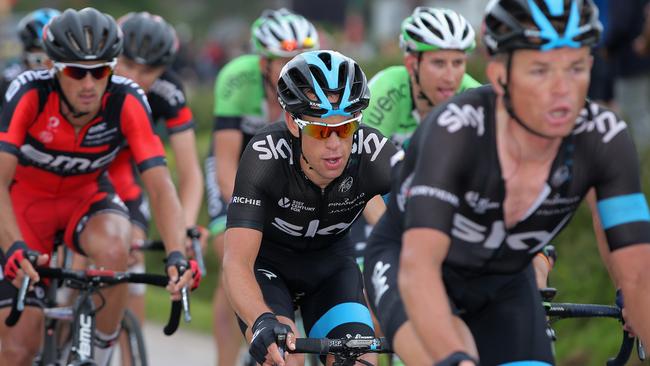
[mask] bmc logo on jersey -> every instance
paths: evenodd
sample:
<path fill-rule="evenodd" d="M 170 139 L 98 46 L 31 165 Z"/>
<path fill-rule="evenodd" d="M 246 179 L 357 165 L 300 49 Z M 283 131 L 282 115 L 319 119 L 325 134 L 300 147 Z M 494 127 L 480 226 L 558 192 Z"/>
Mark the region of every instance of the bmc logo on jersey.
<path fill-rule="evenodd" d="M 169 105 L 174 106 L 180 105 L 185 103 L 185 98 L 182 91 L 174 84 L 166 80 L 159 79 L 154 82 L 149 91 L 158 95 L 165 99 Z"/>
<path fill-rule="evenodd" d="M 21 86 L 35 80 L 45 80 L 53 78 L 50 70 L 37 70 L 39 71 L 30 70 L 22 73 L 15 78 L 11 83 L 7 89 L 5 96 L 5 100 L 8 101 L 12 99 Z"/>
<path fill-rule="evenodd" d="M 272 135 L 267 135 L 265 139 L 254 142 L 252 145 L 253 150 L 259 152 L 258 158 L 261 160 L 280 159 L 288 159 L 290 164 L 293 164 L 292 151 L 290 146 L 286 139 L 280 138 L 276 143 L 273 139 Z"/>
<path fill-rule="evenodd" d="M 343 232 L 350 227 L 362 211 L 361 209 L 352 221 L 339 223 L 325 227 L 320 227 L 320 220 L 316 219 L 309 222 L 306 227 L 290 223 L 282 219 L 275 217 L 272 225 L 281 231 L 289 235 L 297 237 L 314 237 L 317 235 L 335 235 Z"/>
<path fill-rule="evenodd" d="M 519 251 L 526 250 L 530 253 L 534 253 L 538 251 L 547 244 L 555 237 L 571 217 L 571 213 L 566 215 L 550 233 L 543 230 L 515 233 L 508 233 L 505 228 L 504 221 L 495 221 L 490 228 L 479 224 L 456 212 L 453 221 L 452 236 L 469 243 L 482 243 L 484 248 L 489 249 L 496 250 L 505 243 L 512 250 Z"/>
<path fill-rule="evenodd" d="M 112 162 L 114 158 L 121 149 L 118 147 L 97 159 L 93 160 L 83 157 L 73 156 L 69 156 L 61 154 L 53 155 L 39 150 L 29 144 L 21 145 L 20 150 L 24 157 L 36 166 L 42 167 L 49 171 L 59 174 L 82 174 L 94 171 Z"/>
<path fill-rule="evenodd" d="M 365 153 L 371 155 L 370 161 L 374 161 L 378 155 L 381 151 L 388 139 L 382 136 L 380 140 L 380 135 L 371 132 L 366 135 L 365 136 L 364 132 L 368 133 L 364 129 L 360 129 L 357 134 L 357 138 L 352 147 L 351 154 L 360 154 Z"/>
<path fill-rule="evenodd" d="M 448 132 L 454 133 L 465 127 L 472 127 L 477 129 L 478 136 L 482 136 L 484 133 L 484 108 L 466 104 L 461 107 L 453 103 L 450 103 L 445 110 L 438 116 L 437 121 L 440 126 L 447 128 Z"/>

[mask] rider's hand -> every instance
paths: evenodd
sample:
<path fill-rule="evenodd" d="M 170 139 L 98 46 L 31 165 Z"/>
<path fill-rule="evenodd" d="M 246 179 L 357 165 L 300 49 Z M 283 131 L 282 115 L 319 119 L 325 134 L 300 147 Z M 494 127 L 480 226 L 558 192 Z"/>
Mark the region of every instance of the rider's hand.
<path fill-rule="evenodd" d="M 623 295 L 621 289 L 617 289 L 616 294 L 616 305 L 620 308 L 623 319 L 624 324 L 623 326 L 624 330 L 628 332 L 630 337 L 636 337 L 636 335 L 630 324 L 627 320 L 627 316 L 626 309 L 625 310 Z"/>
<path fill-rule="evenodd" d="M 261 365 L 273 365 L 284 366 L 287 353 L 282 356 L 275 342 L 277 334 L 285 330 L 287 335 L 286 344 L 288 349 L 295 350 L 295 338 L 290 326 L 279 322 L 275 315 L 267 312 L 259 316 L 251 328 L 252 336 L 249 352 L 252 357 Z"/>
<path fill-rule="evenodd" d="M 446 357 L 438 362 L 433 365 L 435 366 L 478 366 L 479 362 L 474 358 L 465 352 L 461 351 L 457 351 L 450 354 Z"/>
<path fill-rule="evenodd" d="M 183 287 L 187 287 L 191 288 L 193 284 L 192 285 L 194 274 L 191 265 L 180 251 L 171 251 L 165 260 L 166 270 L 170 280 L 166 288 L 170 292 L 172 301 L 180 300 L 181 296 L 180 292 Z M 196 273 L 199 272 L 197 268 Z"/>
<path fill-rule="evenodd" d="M 187 229 L 188 238 L 186 241 L 186 251 L 188 258 L 196 258 L 196 253 L 194 252 L 194 248 L 192 244 L 192 236 L 198 235 L 197 239 L 198 239 L 202 254 L 206 251 L 207 246 L 207 242 L 209 235 L 209 231 L 204 227 L 199 225 L 195 225 Z"/>
<path fill-rule="evenodd" d="M 11 245 L 6 254 L 7 260 L 4 269 L 4 274 L 5 278 L 9 279 L 15 287 L 20 287 L 24 275 L 29 276 L 31 280 L 30 289 L 32 289 L 34 283 L 38 282 L 40 278 L 33 265 L 45 265 L 48 260 L 48 254 L 41 254 L 37 251 L 29 249 L 24 241 L 16 241 Z"/>

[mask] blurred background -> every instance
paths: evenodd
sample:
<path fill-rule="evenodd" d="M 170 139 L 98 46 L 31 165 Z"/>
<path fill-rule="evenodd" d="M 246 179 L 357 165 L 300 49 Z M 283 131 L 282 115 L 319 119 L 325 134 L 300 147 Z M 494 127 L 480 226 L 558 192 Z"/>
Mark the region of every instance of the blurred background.
<path fill-rule="evenodd" d="M 267 0 L 226 1 L 222 0 L 157 0 L 99 1 L 65 0 L 38 1 L 34 0 L 0 0 L 0 70 L 20 61 L 21 50 L 15 31 L 18 20 L 30 11 L 42 7 L 52 7 L 60 10 L 92 6 L 117 18 L 130 11 L 148 11 L 162 16 L 175 26 L 182 43 L 180 54 L 172 67 L 183 76 L 190 106 L 195 114 L 201 159 L 207 154 L 212 123 L 213 83 L 220 68 L 231 59 L 249 51 L 250 25 L 264 9 L 285 7 L 303 15 L 316 24 L 321 34 L 322 47 L 334 49 L 354 58 L 361 64 L 369 79 L 382 68 L 403 62 L 398 44 L 400 22 L 418 5 L 452 8 L 469 19 L 479 34 L 481 19 L 487 0 L 333 0 L 325 1 Z M 599 257 L 591 227 L 591 220 L 587 209 L 583 206 L 567 229 L 555 242 L 560 258 L 551 276 L 551 284 L 559 290 L 558 301 L 612 304 L 614 300 L 614 290 Z M 620 326 L 613 320 L 565 320 L 555 326 L 558 339 L 555 345 L 560 365 L 601 365 L 617 351 L 621 335 Z M 211 298 L 216 279 L 214 275 L 216 266 L 215 257 L 211 247 L 206 255 L 210 273 L 193 298 L 193 328 L 210 336 Z M 148 316 L 155 320 L 166 321 L 167 297 L 164 293 L 148 289 Z M 483 70 L 485 63 L 484 54 L 480 46 L 470 59 L 467 72 L 480 81 L 485 81 Z M 645 22 L 644 8 L 648 0 L 618 0 L 617 5 L 629 6 Z M 162 272 L 161 257 L 153 256 L 147 259 L 149 270 Z M 644 187 L 648 177 L 647 154 L 642 153 Z M 612 7 L 608 10 L 607 1 L 599 1 L 604 10 L 601 15 L 606 24 Z M 623 41 L 615 36 L 609 45 L 620 45 Z M 609 100 L 602 100 L 616 108 L 616 102 L 613 95 Z M 201 224 L 207 225 L 206 213 L 203 209 Z M 641 30 L 636 30 L 626 36 L 634 39 Z M 650 61 L 647 68 L 642 75 L 650 75 Z"/>

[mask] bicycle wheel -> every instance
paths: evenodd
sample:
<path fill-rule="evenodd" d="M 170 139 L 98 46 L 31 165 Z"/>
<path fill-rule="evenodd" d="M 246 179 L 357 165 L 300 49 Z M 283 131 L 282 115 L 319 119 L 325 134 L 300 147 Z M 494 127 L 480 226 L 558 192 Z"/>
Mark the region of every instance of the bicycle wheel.
<path fill-rule="evenodd" d="M 122 322 L 122 336 L 126 336 L 126 342 L 118 342 L 119 348 L 119 359 L 121 359 L 124 366 L 147 366 L 147 360 L 146 347 L 140 325 L 136 317 L 128 310 L 126 310 Z"/>

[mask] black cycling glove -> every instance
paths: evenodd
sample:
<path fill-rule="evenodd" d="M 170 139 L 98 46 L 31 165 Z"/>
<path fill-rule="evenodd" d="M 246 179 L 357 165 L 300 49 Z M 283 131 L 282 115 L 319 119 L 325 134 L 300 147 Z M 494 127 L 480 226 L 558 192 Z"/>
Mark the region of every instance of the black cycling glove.
<path fill-rule="evenodd" d="M 253 333 L 249 351 L 250 355 L 260 364 L 263 364 L 266 358 L 268 351 L 268 347 L 276 341 L 277 330 L 286 330 L 287 333 L 292 331 L 289 325 L 280 323 L 277 318 L 273 313 L 268 312 L 260 315 L 255 321 L 251 329 L 252 333 Z"/>
<path fill-rule="evenodd" d="M 478 366 L 479 362 L 468 354 L 464 352 L 458 351 L 451 354 L 444 359 L 439 362 L 434 364 L 434 366 L 457 366 L 460 362 L 465 361 L 470 361 L 474 363 L 474 365 Z"/>

